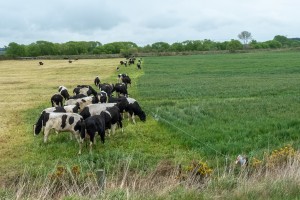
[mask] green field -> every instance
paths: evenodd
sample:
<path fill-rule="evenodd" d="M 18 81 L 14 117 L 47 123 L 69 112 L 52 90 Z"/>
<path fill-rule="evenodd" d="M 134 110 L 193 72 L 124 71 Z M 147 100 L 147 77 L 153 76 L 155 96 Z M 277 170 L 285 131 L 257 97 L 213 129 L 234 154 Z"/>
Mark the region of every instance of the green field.
<path fill-rule="evenodd" d="M 277 199 L 281 197 L 280 183 L 271 187 L 264 185 L 266 180 L 259 182 L 245 180 L 230 173 L 223 176 L 223 169 L 232 164 L 238 154 L 244 154 L 251 158 L 263 159 L 267 153 L 287 145 L 299 150 L 300 111 L 299 100 L 300 80 L 300 52 L 258 52 L 256 53 L 203 55 L 156 57 L 143 57 L 142 70 L 137 70 L 135 66 L 121 68 L 120 72 L 114 71 L 120 59 L 82 60 L 69 64 L 65 61 L 46 61 L 44 66 L 38 66 L 36 61 L 1 61 L 0 66 L 1 83 L 0 92 L 7 94 L 10 98 L 1 97 L 1 115 L 2 127 L 0 131 L 1 181 L 4 189 L 0 191 L 0 198 L 14 196 L 17 190 L 22 198 L 39 198 L 40 188 L 51 174 L 56 172 L 57 166 L 62 166 L 71 170 L 75 166 L 79 166 L 82 177 L 101 168 L 105 169 L 107 176 L 107 191 L 103 199 L 125 199 L 129 197 L 133 199 L 165 199 L 234 198 L 239 199 L 239 195 L 244 194 L 250 199 L 264 190 L 267 198 L 274 194 Z M 100 75 L 101 81 L 114 83 L 118 73 L 128 73 L 133 83 L 129 90 L 130 96 L 136 99 L 147 114 L 147 121 L 144 123 L 138 120 L 136 126 L 124 119 L 124 134 L 117 130 L 116 134 L 107 138 L 105 145 L 101 144 L 99 138 L 92 154 L 88 154 L 88 148 L 84 148 L 81 156 L 77 155 L 79 146 L 76 141 L 70 141 L 68 133 L 50 134 L 48 144 L 43 143 L 42 134 L 33 138 L 32 127 L 42 110 L 50 105 L 50 97 L 57 92 L 58 85 L 64 85 L 71 91 L 78 84 L 92 84 L 96 75 Z M 195 184 L 180 184 L 174 179 L 179 163 L 185 168 L 194 160 L 206 162 L 214 171 L 210 180 Z M 52 188 L 57 198 L 66 195 L 80 198 L 85 192 L 74 191 L 67 193 L 61 185 L 59 192 Z M 292 181 L 295 187 L 290 187 L 289 197 L 299 196 L 299 182 Z M 238 186 L 237 182 L 243 182 L 243 186 L 263 184 L 262 191 L 257 188 L 245 190 Z M 20 191 L 10 184 L 17 182 L 25 184 L 24 188 L 30 188 L 30 192 Z M 101 194 L 90 192 L 86 198 L 97 198 Z M 288 189 L 284 183 L 282 191 Z M 79 181 L 75 185 L 85 184 Z M 229 177 L 226 181 L 221 177 Z M 25 178 L 20 181 L 20 176 Z"/>

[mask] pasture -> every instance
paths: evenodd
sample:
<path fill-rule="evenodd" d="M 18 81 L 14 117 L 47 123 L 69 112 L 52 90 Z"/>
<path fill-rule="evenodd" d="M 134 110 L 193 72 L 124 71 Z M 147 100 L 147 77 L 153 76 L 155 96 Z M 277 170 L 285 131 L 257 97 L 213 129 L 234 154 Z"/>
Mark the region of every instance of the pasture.
<path fill-rule="evenodd" d="M 24 168 L 29 171 L 30 177 L 46 176 L 58 166 L 80 166 L 82 173 L 104 168 L 108 175 L 107 188 L 115 194 L 122 194 L 125 200 L 123 175 L 129 173 L 133 178 L 144 177 L 155 170 L 163 163 L 181 164 L 186 167 L 193 160 L 206 161 L 213 169 L 233 162 L 238 153 L 262 159 L 265 153 L 289 144 L 299 149 L 300 111 L 300 61 L 299 52 L 260 52 L 243 54 L 205 55 L 158 57 L 143 57 L 142 70 L 137 70 L 136 66 L 124 67 L 118 72 L 115 69 L 121 59 L 79 60 L 70 64 L 64 60 L 45 60 L 43 66 L 39 66 L 37 60 L 23 61 L 0 61 L 0 92 L 6 95 L 1 95 L 0 132 L 0 175 L 2 186 L 15 181 L 16 177 L 24 172 Z M 32 127 L 43 109 L 50 106 L 50 97 L 57 92 L 58 86 L 63 85 L 71 91 L 78 84 L 92 85 L 96 75 L 100 76 L 101 82 L 116 83 L 118 73 L 130 74 L 132 85 L 129 89 L 129 95 L 137 100 L 147 115 L 147 121 L 144 123 L 138 120 L 136 126 L 124 119 L 124 134 L 117 130 L 115 135 L 108 137 L 104 146 L 98 139 L 92 155 L 88 153 L 88 148 L 84 148 L 82 155 L 78 156 L 78 142 L 69 140 L 69 134 L 50 134 L 48 144 L 43 144 L 42 134 L 34 138 Z M 175 190 L 172 197 L 197 199 L 199 194 L 193 190 L 182 194 L 182 189 L 175 185 L 172 189 L 160 188 L 161 192 L 154 192 L 152 198 L 167 197 L 169 190 Z M 136 187 L 130 189 L 130 194 L 138 193 L 137 198 L 152 193 L 157 183 L 156 181 L 140 192 Z M 136 181 L 128 179 L 129 185 Z M 216 188 L 212 188 L 206 193 L 211 193 Z M 233 189 L 232 185 L 222 189 Z M 205 197 L 215 197 L 213 193 Z"/>

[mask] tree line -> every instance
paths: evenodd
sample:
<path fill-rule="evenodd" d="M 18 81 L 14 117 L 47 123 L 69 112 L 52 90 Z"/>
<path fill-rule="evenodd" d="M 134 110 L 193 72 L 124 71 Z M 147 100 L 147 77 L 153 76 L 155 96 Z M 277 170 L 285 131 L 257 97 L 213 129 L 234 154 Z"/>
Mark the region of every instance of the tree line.
<path fill-rule="evenodd" d="M 54 55 L 83 55 L 106 54 L 121 54 L 125 57 L 139 53 L 150 53 L 173 52 L 207 51 L 215 51 L 228 50 L 229 52 L 233 52 L 244 49 L 270 49 L 283 48 L 300 47 L 300 38 L 290 38 L 280 35 L 276 35 L 272 40 L 260 42 L 253 40 L 250 32 L 244 31 L 238 35 L 239 40 L 233 39 L 229 41 L 217 42 L 208 39 L 200 40 L 188 40 L 181 42 L 176 42 L 171 44 L 164 42 L 158 42 L 141 47 L 132 42 L 114 42 L 106 44 L 103 44 L 97 41 L 71 41 L 64 43 L 54 43 L 46 41 L 37 41 L 28 45 L 19 44 L 14 42 L 9 43 L 5 48 L 5 56 L 10 58 L 23 57 L 32 57 Z"/>

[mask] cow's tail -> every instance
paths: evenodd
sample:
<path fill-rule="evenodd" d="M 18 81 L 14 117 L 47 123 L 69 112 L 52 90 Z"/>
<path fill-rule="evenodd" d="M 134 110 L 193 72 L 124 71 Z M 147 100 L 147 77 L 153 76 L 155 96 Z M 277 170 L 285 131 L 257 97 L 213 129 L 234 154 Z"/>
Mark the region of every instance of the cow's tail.
<path fill-rule="evenodd" d="M 40 116 L 37 122 L 34 126 L 34 135 L 38 135 L 41 131 L 43 126 L 43 120 L 45 112 L 46 111 L 43 111 Z"/>

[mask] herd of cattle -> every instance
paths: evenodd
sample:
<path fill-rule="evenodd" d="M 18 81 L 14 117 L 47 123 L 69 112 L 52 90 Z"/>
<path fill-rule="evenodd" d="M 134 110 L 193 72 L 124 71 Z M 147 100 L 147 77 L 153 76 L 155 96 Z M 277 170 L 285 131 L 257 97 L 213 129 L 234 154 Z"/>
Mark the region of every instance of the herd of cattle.
<path fill-rule="evenodd" d="M 135 116 L 138 116 L 141 121 L 146 121 L 146 114 L 141 108 L 139 104 L 135 99 L 128 97 L 127 87 L 132 83 L 130 77 L 126 74 L 118 74 L 118 83 L 114 84 L 101 83 L 100 78 L 97 76 L 94 81 L 95 86 L 100 89 L 98 93 L 91 85 L 78 85 L 73 90 L 73 96 L 70 96 L 68 89 L 63 86 L 58 86 L 58 93 L 53 95 L 51 98 L 52 107 L 47 108 L 42 111 L 39 118 L 34 126 L 34 135 L 38 135 L 43 129 L 44 133 L 44 142 L 47 142 L 48 137 L 50 130 L 54 129 L 56 133 L 61 132 L 70 132 L 71 140 L 75 136 L 79 144 L 79 155 L 82 151 L 82 145 L 87 135 L 90 139 L 90 151 L 92 151 L 92 147 L 95 141 L 96 134 L 98 133 L 103 144 L 105 141 L 105 133 L 107 129 L 107 134 L 114 134 L 117 126 L 119 126 L 123 133 L 123 127 L 122 120 L 125 112 L 128 112 L 128 121 L 130 118 L 135 125 Z M 113 96 L 115 92 L 116 97 Z"/>

